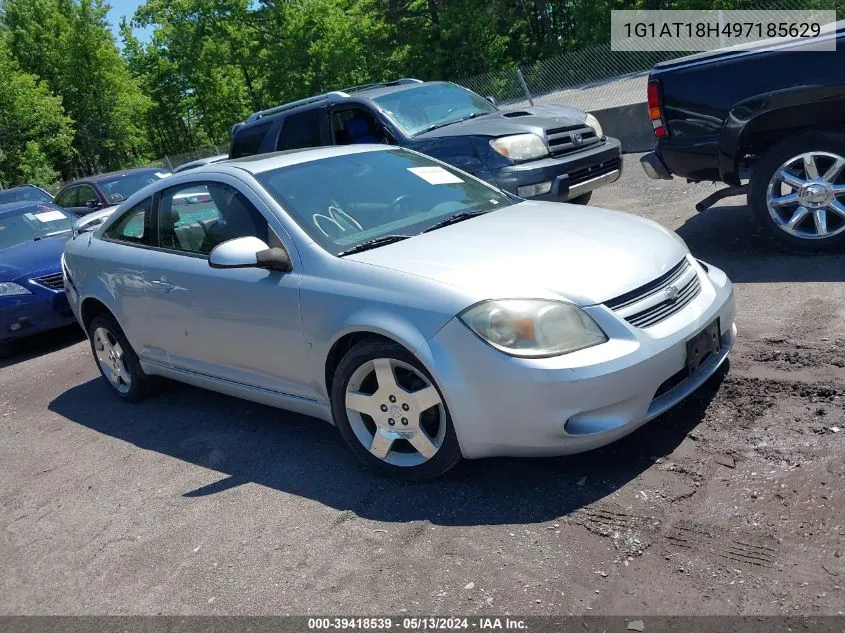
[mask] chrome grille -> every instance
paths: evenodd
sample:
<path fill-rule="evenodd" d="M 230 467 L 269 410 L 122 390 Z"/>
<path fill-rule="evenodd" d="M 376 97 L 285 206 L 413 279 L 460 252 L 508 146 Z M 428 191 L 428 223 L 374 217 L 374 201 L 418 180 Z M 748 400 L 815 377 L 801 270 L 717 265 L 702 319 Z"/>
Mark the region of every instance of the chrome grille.
<path fill-rule="evenodd" d="M 64 288 L 63 276 L 61 272 L 36 278 L 34 281 L 43 286 L 53 290 L 63 290 Z"/>
<path fill-rule="evenodd" d="M 635 327 L 646 328 L 655 325 L 678 312 L 696 298 L 702 288 L 698 275 L 685 258 L 668 272 L 648 284 L 608 301 L 604 305 L 617 312 L 622 312 L 625 320 Z M 648 305 L 641 310 L 635 310 L 640 302 L 644 302 Z M 661 292 L 665 298 L 661 299 Z"/>
<path fill-rule="evenodd" d="M 556 156 L 579 150 L 591 145 L 599 142 L 601 140 L 596 135 L 594 129 L 588 126 L 578 125 L 545 130 L 550 154 Z M 581 138 L 580 142 L 574 142 L 573 135 Z"/>

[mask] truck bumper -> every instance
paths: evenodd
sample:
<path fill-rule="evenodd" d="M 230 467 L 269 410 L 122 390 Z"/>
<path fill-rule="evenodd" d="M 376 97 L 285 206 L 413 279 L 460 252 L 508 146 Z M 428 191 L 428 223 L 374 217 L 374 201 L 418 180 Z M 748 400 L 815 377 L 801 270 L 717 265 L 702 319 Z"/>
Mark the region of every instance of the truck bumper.
<path fill-rule="evenodd" d="M 659 180 L 671 180 L 672 176 L 668 169 L 664 164 L 656 152 L 651 152 L 642 156 L 640 160 L 643 169 L 649 178 Z"/>
<path fill-rule="evenodd" d="M 528 162 L 502 168 L 495 176 L 496 183 L 500 188 L 527 199 L 538 200 L 565 201 L 585 194 L 601 186 L 618 180 L 621 175 L 622 166 L 620 142 L 616 138 L 607 137 L 605 142 L 582 152 Z M 530 193 L 531 189 L 537 187 L 539 193 Z"/>

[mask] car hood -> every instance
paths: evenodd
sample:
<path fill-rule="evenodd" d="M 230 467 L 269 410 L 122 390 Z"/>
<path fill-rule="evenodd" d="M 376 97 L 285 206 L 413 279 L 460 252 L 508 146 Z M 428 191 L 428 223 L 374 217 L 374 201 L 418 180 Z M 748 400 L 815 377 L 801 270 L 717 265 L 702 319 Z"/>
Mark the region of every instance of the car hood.
<path fill-rule="evenodd" d="M 630 214 L 579 205 L 543 202 L 524 202 L 399 242 L 349 256 L 353 260 L 415 275 L 460 288 L 473 301 L 492 298 L 562 297 L 583 306 L 601 303 L 648 283 L 668 271 L 686 255 L 687 249 L 679 237 L 656 223 Z"/>
<path fill-rule="evenodd" d="M 542 136 L 546 130 L 561 128 L 573 128 L 585 126 L 585 112 L 564 106 L 541 105 L 513 110 L 500 111 L 458 123 L 452 124 L 414 137 L 420 140 L 452 136 L 484 136 L 495 137 L 523 133 L 534 133 Z"/>
<path fill-rule="evenodd" d="M 49 237 L 0 250 L 0 281 L 11 281 L 37 274 L 47 274 L 51 272 L 60 270 L 61 256 L 65 245 L 71 234 L 68 232 L 63 234 Z"/>

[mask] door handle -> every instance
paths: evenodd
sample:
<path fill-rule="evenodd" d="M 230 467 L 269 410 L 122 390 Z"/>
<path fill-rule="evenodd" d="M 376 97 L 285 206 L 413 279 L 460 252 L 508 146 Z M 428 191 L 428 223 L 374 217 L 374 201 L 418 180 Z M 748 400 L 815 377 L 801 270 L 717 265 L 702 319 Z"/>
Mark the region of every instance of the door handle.
<path fill-rule="evenodd" d="M 169 292 L 175 288 L 175 284 L 174 283 L 162 280 L 152 280 L 149 284 L 155 288 L 168 292 Z"/>

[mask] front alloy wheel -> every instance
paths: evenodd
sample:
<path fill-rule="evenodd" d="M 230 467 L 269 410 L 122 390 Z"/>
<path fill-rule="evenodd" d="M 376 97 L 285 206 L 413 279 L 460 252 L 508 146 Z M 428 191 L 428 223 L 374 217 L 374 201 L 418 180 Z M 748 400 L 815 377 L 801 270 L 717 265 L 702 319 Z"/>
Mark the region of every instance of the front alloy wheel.
<path fill-rule="evenodd" d="M 399 345 L 379 340 L 374 340 L 354 346 L 343 358 L 337 369 L 332 387 L 332 406 L 335 422 L 344 439 L 356 455 L 368 466 L 390 475 L 408 479 L 420 480 L 436 477 L 452 467 L 460 458 L 460 452 L 447 407 L 431 376 L 413 355 Z"/>

